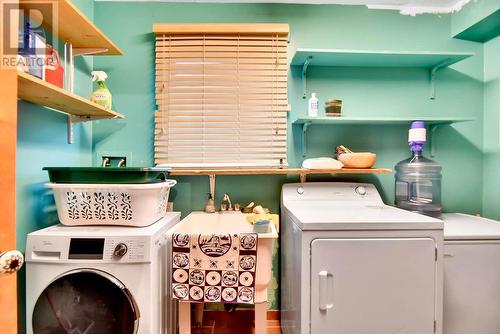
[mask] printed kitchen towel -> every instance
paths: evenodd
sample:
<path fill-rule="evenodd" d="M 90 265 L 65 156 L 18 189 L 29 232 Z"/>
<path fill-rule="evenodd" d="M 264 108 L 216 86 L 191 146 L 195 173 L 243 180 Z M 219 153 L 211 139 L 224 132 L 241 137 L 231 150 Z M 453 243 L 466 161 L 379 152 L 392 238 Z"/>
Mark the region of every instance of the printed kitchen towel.
<path fill-rule="evenodd" d="M 189 234 L 175 233 L 173 237 L 172 266 L 172 290 L 174 298 L 182 301 L 212 303 L 237 303 L 254 304 L 258 235 L 255 233 L 225 234 Z"/>

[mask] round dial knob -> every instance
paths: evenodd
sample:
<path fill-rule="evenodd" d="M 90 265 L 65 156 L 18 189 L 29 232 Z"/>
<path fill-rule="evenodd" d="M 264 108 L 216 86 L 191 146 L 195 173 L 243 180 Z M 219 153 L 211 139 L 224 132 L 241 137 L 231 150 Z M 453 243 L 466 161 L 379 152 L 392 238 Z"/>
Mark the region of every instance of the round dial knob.
<path fill-rule="evenodd" d="M 118 243 L 115 248 L 113 254 L 116 257 L 122 257 L 127 253 L 128 249 L 127 245 L 124 243 Z"/>
<path fill-rule="evenodd" d="M 355 188 L 356 193 L 362 196 L 366 195 L 367 192 L 365 187 L 363 186 L 359 186 Z"/>

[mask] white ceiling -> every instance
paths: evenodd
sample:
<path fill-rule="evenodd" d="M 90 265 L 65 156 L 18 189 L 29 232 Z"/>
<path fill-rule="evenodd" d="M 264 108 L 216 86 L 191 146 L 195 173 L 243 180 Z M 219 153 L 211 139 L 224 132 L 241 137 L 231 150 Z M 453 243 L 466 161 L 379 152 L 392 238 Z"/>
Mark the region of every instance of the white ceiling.
<path fill-rule="evenodd" d="M 471 0 L 366 0 L 365 3 L 369 8 L 382 9 L 390 9 L 399 10 L 402 14 L 409 15 L 413 15 L 427 13 L 449 13 L 458 11 Z"/>
<path fill-rule="evenodd" d="M 381 9 L 398 10 L 401 14 L 408 15 L 413 15 L 427 13 L 449 13 L 458 11 L 471 0 L 94 0 L 97 1 L 124 1 L 147 2 L 202 2 L 225 3 L 290 3 L 313 4 L 332 4 L 355 5 L 365 5 L 369 8 L 374 9 Z"/>

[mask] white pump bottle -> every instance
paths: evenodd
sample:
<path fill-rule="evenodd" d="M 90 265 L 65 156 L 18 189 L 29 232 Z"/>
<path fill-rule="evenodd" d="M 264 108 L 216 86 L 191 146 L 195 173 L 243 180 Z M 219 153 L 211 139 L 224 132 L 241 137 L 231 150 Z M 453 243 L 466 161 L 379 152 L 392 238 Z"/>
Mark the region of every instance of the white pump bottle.
<path fill-rule="evenodd" d="M 308 116 L 311 117 L 316 117 L 318 116 L 319 102 L 318 98 L 316 97 L 316 93 L 312 93 L 311 96 L 311 97 L 308 102 Z"/>

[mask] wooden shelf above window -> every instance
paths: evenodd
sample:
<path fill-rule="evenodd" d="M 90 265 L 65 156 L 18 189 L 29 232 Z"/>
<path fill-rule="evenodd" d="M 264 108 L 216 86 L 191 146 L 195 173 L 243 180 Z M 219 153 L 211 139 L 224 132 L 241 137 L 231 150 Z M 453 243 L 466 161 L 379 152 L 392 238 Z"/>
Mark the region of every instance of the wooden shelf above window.
<path fill-rule="evenodd" d="M 109 110 L 89 100 L 67 91 L 26 73 L 18 72 L 18 98 L 37 104 L 51 108 L 70 115 L 78 116 L 85 119 L 123 118 L 122 114 Z"/>
<path fill-rule="evenodd" d="M 295 175 L 328 174 L 387 174 L 392 173 L 391 169 L 380 168 L 360 169 L 345 168 L 341 169 L 320 169 L 316 170 L 300 168 L 290 168 L 276 169 L 266 168 L 268 169 L 250 168 L 241 169 L 237 168 L 233 169 L 226 168 L 228 169 L 202 169 L 198 170 L 194 169 L 173 169 L 170 173 L 170 175 L 175 176 L 218 175 Z"/>
<path fill-rule="evenodd" d="M 53 31 L 52 22 L 46 23 L 44 26 L 47 30 L 54 33 L 61 41 L 73 43 L 73 55 L 123 55 L 122 50 L 116 45 L 96 26 L 74 5 L 68 0 L 57 0 L 57 7 L 57 31 Z M 25 9 L 30 8 L 30 3 L 32 4 L 34 0 L 19 0 L 19 7 Z M 53 13 L 44 13 L 44 11 L 50 11 L 51 6 L 39 7 L 44 17 L 51 17 Z"/>

